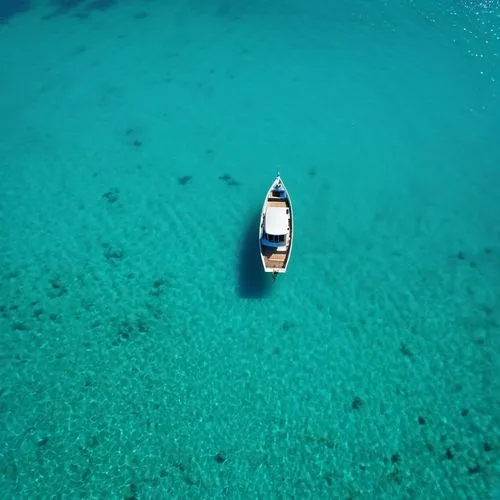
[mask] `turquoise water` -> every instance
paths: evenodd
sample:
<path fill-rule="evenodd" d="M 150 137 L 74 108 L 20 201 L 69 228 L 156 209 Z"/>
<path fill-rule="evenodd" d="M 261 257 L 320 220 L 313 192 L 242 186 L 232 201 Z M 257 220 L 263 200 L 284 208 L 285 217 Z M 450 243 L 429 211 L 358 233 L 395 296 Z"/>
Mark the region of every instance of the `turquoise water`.
<path fill-rule="evenodd" d="M 0 11 L 0 328 L 1 334 L 0 437 L 0 498 L 361 499 L 490 499 L 499 494 L 500 374 L 500 1 L 381 2 L 249 2 L 224 0 L 176 2 L 4 1 Z M 275 281 L 262 272 L 257 252 L 257 222 L 263 198 L 278 169 L 293 198 L 296 233 L 288 272 Z"/>

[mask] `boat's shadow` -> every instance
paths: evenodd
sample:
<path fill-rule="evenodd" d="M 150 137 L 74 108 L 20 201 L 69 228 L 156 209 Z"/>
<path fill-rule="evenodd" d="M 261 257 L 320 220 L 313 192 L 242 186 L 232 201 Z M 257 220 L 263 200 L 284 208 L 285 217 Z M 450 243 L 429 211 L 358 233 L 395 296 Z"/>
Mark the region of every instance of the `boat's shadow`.
<path fill-rule="evenodd" d="M 258 231 L 260 216 L 260 212 L 257 211 L 248 215 L 242 236 L 239 262 L 238 291 L 239 296 L 245 298 L 262 298 L 268 294 L 272 288 L 272 277 L 263 270 L 262 263 L 260 257 L 258 237 Z"/>

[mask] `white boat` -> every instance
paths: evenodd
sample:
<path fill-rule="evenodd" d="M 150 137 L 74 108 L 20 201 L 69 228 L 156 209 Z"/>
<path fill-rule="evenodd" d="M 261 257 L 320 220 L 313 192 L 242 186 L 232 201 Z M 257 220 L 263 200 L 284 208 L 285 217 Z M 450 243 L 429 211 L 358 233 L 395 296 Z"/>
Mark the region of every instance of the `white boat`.
<path fill-rule="evenodd" d="M 261 214 L 259 230 L 259 243 L 261 259 L 265 272 L 272 272 L 275 279 L 279 273 L 285 273 L 289 262 L 292 249 L 293 237 L 293 216 L 292 203 L 288 192 L 278 172 L 278 175 L 272 184 L 266 195 L 263 205 Z"/>

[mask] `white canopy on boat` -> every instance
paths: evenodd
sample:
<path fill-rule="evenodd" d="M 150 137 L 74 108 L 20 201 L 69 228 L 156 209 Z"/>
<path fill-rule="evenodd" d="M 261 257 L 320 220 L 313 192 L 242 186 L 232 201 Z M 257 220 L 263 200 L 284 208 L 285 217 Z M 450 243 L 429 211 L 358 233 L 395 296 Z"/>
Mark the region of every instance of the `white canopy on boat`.
<path fill-rule="evenodd" d="M 282 235 L 287 234 L 288 230 L 288 219 L 287 208 L 281 207 L 268 207 L 266 211 L 265 220 L 265 233 L 273 235 Z"/>

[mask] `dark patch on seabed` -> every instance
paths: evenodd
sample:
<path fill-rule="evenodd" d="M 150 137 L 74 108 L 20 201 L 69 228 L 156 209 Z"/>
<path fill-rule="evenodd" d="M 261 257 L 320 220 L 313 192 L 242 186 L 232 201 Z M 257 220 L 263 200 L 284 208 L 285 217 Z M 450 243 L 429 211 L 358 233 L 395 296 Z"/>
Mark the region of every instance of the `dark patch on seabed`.
<path fill-rule="evenodd" d="M 83 19 L 87 17 L 92 13 L 97 11 L 99 12 L 106 11 L 117 4 L 117 0 L 52 0 L 51 4 L 54 8 L 51 12 L 43 17 L 43 19 L 48 20 L 61 15 L 68 15 L 72 14 L 76 17 Z"/>
<path fill-rule="evenodd" d="M 260 212 L 255 212 L 248 217 L 242 236 L 238 274 L 239 288 L 238 292 L 241 298 L 261 298 L 268 294 L 272 286 L 272 278 L 264 272 L 259 252 L 258 231 L 260 216 Z"/>
<path fill-rule="evenodd" d="M 11 18 L 16 15 L 22 13 L 29 11 L 31 4 L 31 0 L 0 0 L 0 24 L 4 24 L 8 23 Z"/>

